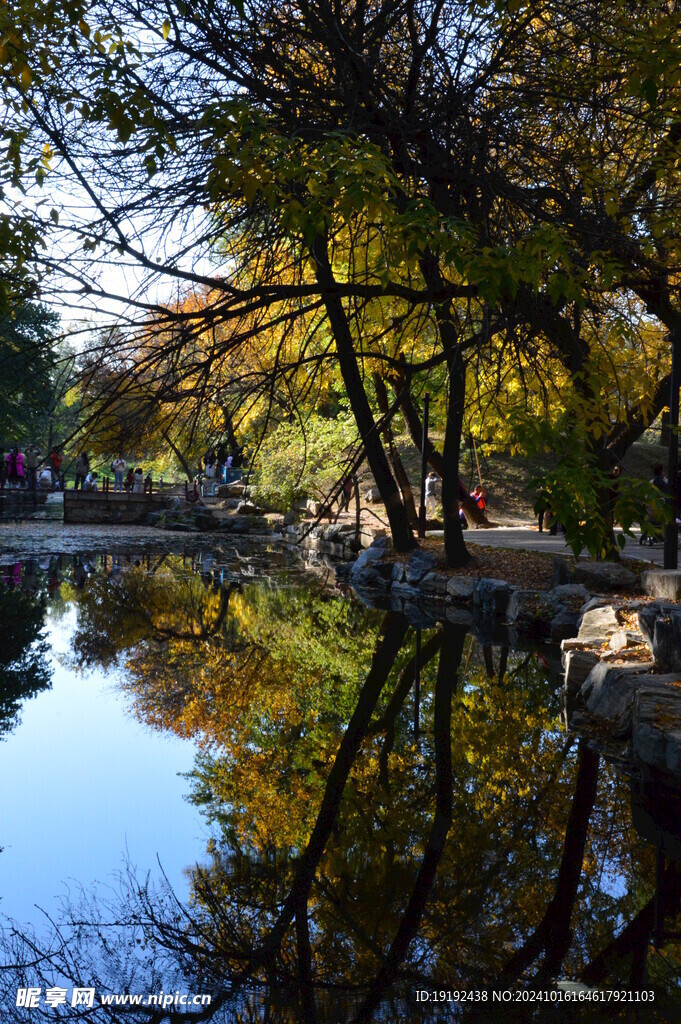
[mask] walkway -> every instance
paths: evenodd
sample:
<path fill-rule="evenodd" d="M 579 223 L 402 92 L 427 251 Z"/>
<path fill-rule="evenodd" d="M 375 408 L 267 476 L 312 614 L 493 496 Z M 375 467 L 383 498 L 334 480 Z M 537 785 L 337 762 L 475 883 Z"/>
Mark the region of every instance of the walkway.
<path fill-rule="evenodd" d="M 572 555 L 572 550 L 565 545 L 564 535 L 552 536 L 546 532 L 540 533 L 536 528 L 522 527 L 502 527 L 492 529 L 470 529 L 464 533 L 465 543 L 512 549 L 526 549 L 550 552 L 555 554 Z M 661 566 L 663 562 L 663 544 L 659 543 L 651 547 L 638 545 L 638 531 L 634 539 L 626 537 L 626 544 L 622 553 L 624 557 L 651 562 Z M 442 531 L 433 531 L 430 536 L 442 535 Z M 586 557 L 586 550 L 582 553 Z"/>

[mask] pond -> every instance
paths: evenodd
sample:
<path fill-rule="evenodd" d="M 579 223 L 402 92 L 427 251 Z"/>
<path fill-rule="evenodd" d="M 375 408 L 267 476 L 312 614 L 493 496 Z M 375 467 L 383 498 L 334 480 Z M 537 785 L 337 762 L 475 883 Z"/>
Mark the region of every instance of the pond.
<path fill-rule="evenodd" d="M 368 607 L 337 584 L 333 571 L 307 565 L 282 548 L 230 544 L 222 548 L 2 558 L 0 569 L 0 772 L 0 885 L 2 925 L 0 1000 L 3 1021 L 51 1020 L 138 1021 L 369 1021 L 675 1019 L 679 1009 L 679 880 L 676 864 L 659 845 L 659 795 L 622 765 L 564 728 L 558 651 L 541 646 L 516 649 L 453 615 L 436 621 Z"/>

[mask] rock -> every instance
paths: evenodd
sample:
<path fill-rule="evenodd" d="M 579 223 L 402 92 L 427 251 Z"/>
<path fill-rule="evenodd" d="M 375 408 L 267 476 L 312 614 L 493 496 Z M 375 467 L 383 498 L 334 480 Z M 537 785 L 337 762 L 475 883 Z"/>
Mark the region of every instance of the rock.
<path fill-rule="evenodd" d="M 207 531 L 214 530 L 219 528 L 219 522 L 215 520 L 211 512 L 207 510 L 203 510 L 196 513 L 193 518 L 194 523 L 197 528 L 202 531 Z"/>
<path fill-rule="evenodd" d="M 634 701 L 637 693 L 656 687 L 662 683 L 676 680 L 675 676 L 656 676 L 644 673 L 645 666 L 610 666 L 605 662 L 600 662 L 592 670 L 582 686 L 580 694 L 586 705 L 586 709 L 589 714 L 603 723 L 614 738 L 625 739 L 631 737 Z"/>
<path fill-rule="evenodd" d="M 371 545 L 361 552 L 352 567 L 351 572 L 353 576 L 370 564 L 374 562 L 380 561 L 390 546 L 390 542 L 389 538 L 375 538 Z"/>
<path fill-rule="evenodd" d="M 323 504 L 320 502 L 309 498 L 306 502 L 306 509 L 312 516 L 316 517 L 322 514 L 323 508 Z"/>
<path fill-rule="evenodd" d="M 448 598 L 454 603 L 471 603 L 473 600 L 473 595 L 475 587 L 475 582 L 472 578 L 463 576 L 454 576 L 449 578 L 446 590 Z"/>
<path fill-rule="evenodd" d="M 563 652 L 563 662 L 565 670 L 564 679 L 565 690 L 571 697 L 579 691 L 592 670 L 599 663 L 599 654 L 593 649 L 583 649 L 573 648 Z"/>
<path fill-rule="evenodd" d="M 430 595 L 444 599 L 447 593 L 448 577 L 438 572 L 428 572 L 421 580 L 419 584 L 419 589 L 423 592 Z"/>
<path fill-rule="evenodd" d="M 570 585 L 570 575 L 567 562 L 563 556 L 556 555 L 553 560 L 553 571 L 551 588 L 554 589 L 560 585 Z"/>
<path fill-rule="evenodd" d="M 613 652 L 618 652 L 626 648 L 629 642 L 629 634 L 624 630 L 619 630 L 613 634 L 610 638 L 608 646 Z"/>
<path fill-rule="evenodd" d="M 577 637 L 581 642 L 602 641 L 607 639 L 618 630 L 620 626 L 615 607 L 610 605 L 592 608 L 583 613 Z"/>
<path fill-rule="evenodd" d="M 577 565 L 573 574 L 573 582 L 582 583 L 596 591 L 608 591 L 636 587 L 636 577 L 634 573 L 620 564 L 611 562 L 598 562 L 586 560 Z"/>
<path fill-rule="evenodd" d="M 174 511 L 181 511 L 183 503 L 180 497 L 175 496 L 171 499 L 170 503 L 169 508 Z"/>
<path fill-rule="evenodd" d="M 391 574 L 392 566 L 388 563 L 375 561 L 352 573 L 352 583 L 354 587 L 372 587 L 384 589 L 388 589 L 391 584 Z"/>
<path fill-rule="evenodd" d="M 678 612 L 659 617 L 655 621 L 651 647 L 653 658 L 657 667 L 663 672 L 681 672 L 681 609 Z"/>
<path fill-rule="evenodd" d="M 382 528 L 362 527 L 359 540 L 363 548 L 369 547 L 378 537 L 383 537 L 387 538 L 386 530 Z"/>
<path fill-rule="evenodd" d="M 658 569 L 647 571 L 642 574 L 642 585 L 644 592 L 650 596 L 675 601 L 681 601 L 681 570 L 667 569 L 669 570 Z"/>
<path fill-rule="evenodd" d="M 549 633 L 551 640 L 557 642 L 562 640 L 577 637 L 579 626 L 579 613 L 563 609 L 556 614 L 550 621 Z"/>
<path fill-rule="evenodd" d="M 473 594 L 473 601 L 483 614 L 493 616 L 503 616 L 506 612 L 511 594 L 512 588 L 506 581 L 494 579 L 487 579 L 483 578 L 478 581 Z"/>
<path fill-rule="evenodd" d="M 595 608 L 600 608 L 612 604 L 612 599 L 603 595 L 598 595 L 590 598 L 581 608 L 582 615 L 583 614 Z"/>
<path fill-rule="evenodd" d="M 591 595 L 589 590 L 581 584 L 561 584 L 552 588 L 549 593 L 554 597 L 562 604 L 583 611 L 583 606 L 589 599 Z"/>
<path fill-rule="evenodd" d="M 681 776 L 681 694 L 676 686 L 658 685 L 639 692 L 636 696 L 634 705 L 632 727 L 634 756 L 645 764 L 660 771 L 677 776 Z"/>
<path fill-rule="evenodd" d="M 402 562 L 396 562 L 393 564 L 392 577 L 394 582 L 402 582 L 406 579 L 405 566 Z"/>
<path fill-rule="evenodd" d="M 218 520 L 216 527 L 226 532 L 237 534 L 250 533 L 256 533 L 260 532 L 265 533 L 269 531 L 269 525 L 266 518 L 259 516 L 251 516 L 234 515 Z"/>
<path fill-rule="evenodd" d="M 641 605 L 638 615 L 639 625 L 642 633 L 652 653 L 654 642 L 655 624 L 659 618 L 672 617 L 681 614 L 681 609 L 678 605 L 665 602 L 653 602 Z"/>
<path fill-rule="evenodd" d="M 434 554 L 419 549 L 413 551 L 405 568 L 405 576 L 408 583 L 415 584 L 419 583 L 423 577 L 437 565 L 439 560 Z"/>
<path fill-rule="evenodd" d="M 507 622 L 523 632 L 544 636 L 549 634 L 551 621 L 561 609 L 557 600 L 551 596 L 550 592 L 539 592 L 532 590 L 515 590 L 510 596 L 506 611 Z"/>
<path fill-rule="evenodd" d="M 293 525 L 298 522 L 299 516 L 299 510 L 291 508 L 284 515 L 283 522 L 286 527 Z"/>
<path fill-rule="evenodd" d="M 262 515 L 263 510 L 254 504 L 247 500 L 241 500 L 237 506 L 236 511 L 238 515 Z"/>
<path fill-rule="evenodd" d="M 363 500 L 367 503 L 376 503 L 381 501 L 380 491 L 375 486 L 366 490 L 363 496 Z"/>
<path fill-rule="evenodd" d="M 232 483 L 230 484 L 222 484 L 217 487 L 216 492 L 217 497 L 222 498 L 236 498 L 243 497 L 246 489 L 244 485 L 240 483 Z"/>

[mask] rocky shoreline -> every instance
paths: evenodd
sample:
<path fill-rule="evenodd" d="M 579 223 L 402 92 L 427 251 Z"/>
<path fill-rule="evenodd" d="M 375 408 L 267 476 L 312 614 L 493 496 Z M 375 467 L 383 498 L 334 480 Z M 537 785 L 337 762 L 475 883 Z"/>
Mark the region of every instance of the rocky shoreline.
<path fill-rule="evenodd" d="M 404 562 L 393 555 L 388 538 L 378 538 L 342 573 L 364 601 L 404 612 L 413 624 L 428 628 L 443 620 L 466 624 L 482 639 L 522 646 L 530 640 L 545 640 L 560 644 L 567 727 L 629 762 L 635 772 L 655 775 L 675 788 L 681 785 L 681 570 L 652 570 L 644 573 L 640 582 L 631 570 L 617 563 L 580 562 L 569 576 L 563 559 L 555 559 L 554 586 L 548 590 L 519 589 L 502 580 L 457 576 L 439 568 L 436 556 L 418 549 Z"/>

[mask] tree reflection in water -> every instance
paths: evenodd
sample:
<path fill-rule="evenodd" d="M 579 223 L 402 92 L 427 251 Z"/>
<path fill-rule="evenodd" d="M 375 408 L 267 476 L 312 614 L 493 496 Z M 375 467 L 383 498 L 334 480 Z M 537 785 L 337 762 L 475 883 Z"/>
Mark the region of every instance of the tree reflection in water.
<path fill-rule="evenodd" d="M 44 639 L 43 629 L 46 606 L 46 595 L 36 577 L 34 563 L 30 560 L 24 563 L 18 561 L 0 568 L 0 738 L 17 724 L 20 708 L 24 701 L 50 685 L 51 671 L 46 659 L 47 648 Z"/>
<path fill-rule="evenodd" d="M 668 935 L 679 911 L 679 880 L 675 864 L 664 865 L 655 901 L 655 851 L 641 842 L 630 823 L 628 783 L 620 771 L 559 729 L 559 698 L 549 683 L 541 656 L 501 649 L 498 660 L 461 627 L 447 622 L 418 639 L 402 613 L 376 614 L 353 602 L 307 589 L 218 582 L 182 571 L 178 560 L 168 557 L 152 571 L 136 567 L 117 576 L 94 574 L 72 594 L 79 614 L 75 648 L 79 660 L 125 663 L 125 689 L 140 720 L 197 740 L 200 750 L 190 781 L 192 797 L 211 824 L 210 864 L 191 869 L 191 901 L 182 905 L 169 890 L 127 876 L 115 901 L 75 905 L 55 929 L 49 948 L 18 930 L 5 932 L 5 963 L 14 964 L 9 991 L 31 982 L 46 988 L 57 976 L 107 992 L 210 992 L 213 1004 L 191 1015 L 191 1020 L 387 1021 L 452 1019 L 452 1005 L 416 1003 L 415 990 L 550 989 L 559 977 L 615 988 L 656 989 L 655 1005 L 521 1005 L 513 1015 L 520 1020 L 594 1019 L 640 1011 L 638 1019 L 666 1019 L 678 983 L 678 946 L 672 937 L 659 952 L 649 946 L 656 919 L 666 915 Z M 181 1014 L 99 1008 L 88 1020 L 180 1020 Z M 478 1020 L 509 1018 L 508 1005 L 495 1006 L 463 1008 Z M 64 1007 L 61 1018 L 85 1019 L 79 1008 Z M 6 1020 L 23 1020 L 22 1011 L 9 1006 Z M 416 668 L 420 673 L 420 699 L 414 706 Z"/>

